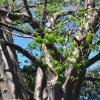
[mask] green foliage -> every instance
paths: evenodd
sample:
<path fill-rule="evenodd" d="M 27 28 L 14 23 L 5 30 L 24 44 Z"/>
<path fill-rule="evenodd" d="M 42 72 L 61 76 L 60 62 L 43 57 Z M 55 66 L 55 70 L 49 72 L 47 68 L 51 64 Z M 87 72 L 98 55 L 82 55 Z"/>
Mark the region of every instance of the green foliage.
<path fill-rule="evenodd" d="M 30 96 L 29 95 L 29 100 L 32 100 L 33 96 L 33 92 L 35 84 L 35 80 L 36 70 L 33 64 L 31 65 L 25 65 L 21 70 L 23 74 L 24 78 L 25 85 L 27 89 Z"/>
<path fill-rule="evenodd" d="M 24 26 L 23 30 L 26 31 L 27 31 L 31 28 L 28 26 Z M 20 21 L 20 23 L 21 23 L 21 22 Z"/>
<path fill-rule="evenodd" d="M 20 20 L 17 20 L 16 23 L 17 24 L 21 24 L 24 23 Z"/>
<path fill-rule="evenodd" d="M 84 13 L 84 8 L 80 8 L 79 12 L 77 14 L 76 19 L 78 27 L 82 27 L 82 22 L 83 22 L 82 18 L 83 18 L 85 11 Z"/>
<path fill-rule="evenodd" d="M 90 32 L 88 33 L 87 34 L 86 40 L 88 43 L 92 43 L 94 34 Z"/>
<path fill-rule="evenodd" d="M 80 28 L 82 24 L 82 21 L 78 21 L 78 23 L 77 23 Z"/>
<path fill-rule="evenodd" d="M 57 27 L 62 27 L 63 26 L 63 22 L 59 22 L 57 25 Z"/>
<path fill-rule="evenodd" d="M 47 10 L 50 15 L 60 10 L 59 7 L 59 5 L 55 4 L 50 5 L 52 4 L 48 4 L 47 6 Z"/>
<path fill-rule="evenodd" d="M 12 6 L 14 9 L 17 8 L 17 4 L 16 0 L 13 0 L 12 5 Z"/>
<path fill-rule="evenodd" d="M 6 3 L 5 2 L 6 0 L 0 0 L 0 4 Z"/>
<path fill-rule="evenodd" d="M 42 43 L 42 39 L 41 36 L 37 36 L 35 40 L 36 42 L 41 44 Z"/>
<path fill-rule="evenodd" d="M 81 0 L 73 0 L 73 3 L 74 5 L 78 5 L 80 1 Z"/>
<path fill-rule="evenodd" d="M 64 38 L 62 37 L 60 37 L 56 39 L 56 42 L 59 43 L 64 43 Z"/>
<path fill-rule="evenodd" d="M 44 37 L 43 42 L 44 44 L 48 44 L 50 42 L 45 38 Z"/>
<path fill-rule="evenodd" d="M 74 40 L 73 35 L 67 36 L 70 34 L 68 33 L 67 33 L 65 28 L 64 27 L 64 22 L 60 20 L 56 23 L 55 24 L 54 30 L 53 28 L 51 32 L 49 32 L 49 28 L 45 27 L 45 29 L 43 33 L 44 33 L 44 37 L 42 38 L 41 36 L 37 36 L 34 41 L 35 41 L 35 44 L 42 44 L 40 45 L 45 44 L 45 45 L 47 44 L 54 43 L 52 44 L 56 45 L 57 49 L 61 54 L 65 56 L 64 64 L 62 64 L 58 61 L 57 61 L 54 56 L 52 59 L 52 63 L 56 71 L 59 73 L 69 66 L 70 61 L 67 60 L 68 57 L 75 58 L 76 60 L 75 65 L 74 65 L 76 69 L 81 69 L 81 67 L 88 63 L 87 59 L 84 59 L 83 58 L 85 58 L 86 54 L 85 53 L 83 57 L 82 59 L 81 57 L 81 61 L 80 62 L 79 55 L 74 55 L 73 52 L 75 47 L 77 47 L 80 51 L 82 54 L 84 47 L 85 46 L 81 43 L 82 44 L 76 43 L 78 42 Z M 59 12 L 61 7 L 63 6 L 63 0 L 62 2 L 59 0 L 55 0 L 52 2 L 47 3 L 47 9 L 46 9 L 48 16 L 52 16 L 55 12 Z M 82 18 L 83 18 L 85 13 L 85 9 L 81 7 L 79 10 L 80 11 L 77 11 L 76 15 L 68 15 L 68 21 L 71 22 L 75 22 L 73 21 L 77 22 L 77 25 L 79 28 L 82 27 L 83 22 Z M 93 37 L 93 33 L 89 32 L 88 33 L 84 33 L 86 36 L 86 41 L 89 45 L 89 47 L 92 43 Z M 41 14 L 43 13 L 43 4 L 39 5 L 36 9 L 35 7 L 35 14 L 38 15 L 40 14 L 39 18 L 40 17 L 42 18 Z M 68 49 L 64 49 L 63 47 L 66 43 L 67 45 L 66 40 L 70 45 L 66 48 Z M 75 0 L 77 1 L 73 1 L 73 4 L 76 5 L 78 4 L 79 0 Z M 55 52 L 52 50 L 48 50 L 50 54 L 53 54 L 53 56 Z M 30 44 L 30 47 L 33 47 L 34 46 L 34 42 Z M 63 74 L 59 74 L 59 77 L 62 78 L 63 76 Z M 70 30 L 73 30 L 73 27 L 71 27 Z M 38 30 L 36 30 L 34 31 L 38 32 Z"/>
<path fill-rule="evenodd" d="M 27 47 L 32 48 L 36 48 L 36 44 L 35 41 L 33 41 L 27 45 L 29 46 Z"/>
<path fill-rule="evenodd" d="M 79 18 L 84 16 L 84 8 L 81 8 L 77 14 L 77 18 L 78 16 Z"/>
<path fill-rule="evenodd" d="M 58 73 L 64 69 L 64 68 L 58 61 L 54 60 L 52 60 L 52 64 L 53 64 L 55 69 Z"/>
<path fill-rule="evenodd" d="M 33 50 L 35 50 L 39 49 L 41 53 L 41 55 L 38 59 L 40 62 L 47 63 L 42 61 L 44 61 L 43 49 L 42 51 L 40 47 L 41 47 L 43 43 L 46 47 L 46 44 L 54 44 L 57 50 L 57 54 L 55 54 L 55 48 L 50 48 L 50 50 L 47 49 L 47 50 L 50 54 L 51 58 L 51 62 L 50 63 L 52 64 L 58 75 L 57 85 L 58 84 L 62 83 L 58 80 L 63 79 L 64 79 L 64 72 L 66 68 L 73 64 L 73 65 L 78 71 L 87 64 L 88 64 L 87 54 L 94 49 L 97 50 L 99 49 L 99 46 L 97 45 L 96 44 L 93 48 L 92 45 L 93 45 L 92 42 L 94 37 L 93 32 L 92 34 L 90 29 L 90 32 L 86 32 L 83 30 L 81 29 L 85 28 L 81 25 L 83 25 L 83 18 L 85 13 L 85 9 L 83 8 L 80 9 L 79 9 L 76 11 L 78 12 L 73 15 L 71 14 L 67 15 L 67 14 L 63 16 L 62 14 L 61 16 L 55 23 L 54 27 L 50 28 L 46 27 L 46 24 L 43 31 L 44 32 L 42 32 L 44 36 L 43 37 L 40 35 L 36 36 L 30 44 L 27 46 Z M 33 94 L 34 83 L 35 77 L 36 72 L 34 72 L 35 69 L 31 66 L 25 66 L 22 70 L 23 73 L 25 77 L 25 84 L 28 89 L 29 89 L 31 95 L 32 94 Z M 60 11 L 63 6 L 64 5 L 65 7 L 65 4 L 62 3 L 65 1 L 61 0 L 54 0 L 51 2 L 50 2 L 51 0 L 47 3 L 47 6 L 46 11 L 47 17 L 49 17 L 53 16 L 55 12 L 60 12 Z M 35 3 L 36 7 L 34 7 L 34 13 L 37 20 L 42 21 L 43 14 L 43 10 L 44 8 L 43 3 L 38 4 L 40 5 L 36 4 Z M 83 39 L 85 40 L 84 43 L 81 41 L 75 40 L 75 32 L 72 31 L 77 31 L 77 29 L 79 29 L 80 33 L 82 30 L 82 34 L 84 34 L 84 36 L 87 36 Z M 89 45 L 87 46 L 91 47 L 86 53 L 86 54 L 83 54 L 84 51 L 82 51 L 86 49 L 85 48 L 84 44 Z M 63 57 L 65 59 L 61 60 L 57 60 L 55 56 L 59 56 L 58 55 L 59 52 Z M 74 48 L 76 48 L 80 50 L 79 54 L 74 54 Z M 74 0 L 72 4 L 77 5 L 79 1 L 80 0 Z M 77 25 L 70 25 L 68 26 L 69 22 L 70 23 L 73 22 L 77 23 Z M 26 25 L 23 30 L 28 31 L 29 29 L 28 25 L 27 27 Z M 45 65 L 45 70 L 47 74 L 47 68 L 49 71 L 49 69 L 48 65 Z M 19 20 L 15 22 L 18 24 L 22 24 L 23 23 Z M 35 29 L 36 34 L 39 34 L 39 29 Z M 68 17 L 67 21 L 63 18 L 67 16 Z M 76 29 L 74 30 L 74 28 L 72 28 L 77 26 L 78 28 Z M 74 61 L 70 61 L 72 58 L 76 60 Z M 93 10 L 89 10 L 90 14 L 92 11 Z M 72 81 L 74 78 L 75 77 L 71 77 Z M 70 31 L 72 32 L 74 33 L 70 33 Z M 66 27 L 67 25 L 68 29 Z M 51 29 L 51 33 L 50 31 Z M 67 47 L 64 47 L 65 46 Z"/>
<path fill-rule="evenodd" d="M 73 16 L 69 16 L 68 19 L 70 21 L 74 21 L 75 19 L 75 17 Z"/>
<path fill-rule="evenodd" d="M 79 49 L 82 50 L 83 50 L 84 46 L 79 46 Z"/>
<path fill-rule="evenodd" d="M 48 34 L 46 36 L 45 34 L 45 38 L 50 42 L 48 43 L 51 43 L 55 41 L 55 36 L 52 34 Z"/>

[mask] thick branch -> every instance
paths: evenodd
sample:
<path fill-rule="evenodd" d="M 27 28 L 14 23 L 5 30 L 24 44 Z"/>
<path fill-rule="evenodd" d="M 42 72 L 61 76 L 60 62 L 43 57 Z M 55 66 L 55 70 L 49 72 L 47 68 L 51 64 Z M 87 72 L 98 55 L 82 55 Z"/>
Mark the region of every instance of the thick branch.
<path fill-rule="evenodd" d="M 44 26 L 45 25 L 46 13 L 47 0 L 44 0 L 44 7 L 42 20 L 42 25 Z"/>
<path fill-rule="evenodd" d="M 4 26 L 11 29 L 22 33 L 27 35 L 31 35 L 35 37 L 38 35 L 32 33 L 32 32 L 21 30 L 23 29 L 19 29 L 10 25 L 8 25 L 0 21 L 0 25 Z"/>
<path fill-rule="evenodd" d="M 55 44 L 46 44 L 46 47 L 50 50 L 54 51 L 55 52 L 50 54 L 55 58 L 55 59 L 61 63 L 62 63 L 62 62 L 64 59 L 63 55 L 62 55 L 54 45 Z"/>
<path fill-rule="evenodd" d="M 41 29 L 40 24 L 40 22 L 33 18 L 31 19 L 27 14 L 19 13 L 9 13 L 8 18 L 13 21 L 20 20 L 26 23 L 28 23 L 35 29 Z M 0 9 L 0 16 L 6 16 L 8 12 L 6 10 Z"/>
<path fill-rule="evenodd" d="M 61 10 L 61 12 L 54 13 L 55 19 L 55 20 L 62 16 L 64 16 L 68 14 L 69 15 L 70 14 L 74 14 L 78 9 L 78 7 L 74 6 L 67 6 L 69 7 L 65 7 L 65 8 Z"/>
<path fill-rule="evenodd" d="M 74 14 L 77 10 L 78 8 L 77 7 L 69 6 L 63 9 L 61 9 L 61 11 L 54 13 L 52 17 L 50 15 L 50 19 L 48 21 L 49 25 L 48 23 L 48 27 L 54 27 L 56 25 L 54 24 L 58 22 L 57 21 L 60 17 L 65 16 L 70 14 Z M 48 18 L 49 18 L 49 17 L 48 16 Z"/>
<path fill-rule="evenodd" d="M 100 45 L 100 40 L 98 41 L 93 45 Z"/>
<path fill-rule="evenodd" d="M 1 42 L 2 42 L 6 45 L 10 47 L 15 49 L 24 55 L 34 63 L 35 63 L 38 68 L 39 65 L 42 69 L 45 68 L 45 64 L 44 64 L 38 60 L 35 56 L 31 54 L 26 50 L 19 46 L 5 40 L 1 40 Z"/>
<path fill-rule="evenodd" d="M 97 61 L 100 60 L 100 51 L 97 55 L 89 60 L 88 64 L 86 64 L 86 68 L 87 68 L 93 64 Z"/>
<path fill-rule="evenodd" d="M 84 81 L 100 81 L 100 78 L 96 78 L 90 77 L 86 77 L 85 76 Z"/>
<path fill-rule="evenodd" d="M 48 44 L 46 45 L 48 49 L 50 49 L 54 50 L 55 53 L 51 55 L 56 57 L 54 58 L 60 62 L 64 60 L 64 57 L 62 55 L 53 44 Z M 4 26 L 13 30 L 15 30 L 22 33 L 27 35 L 31 35 L 35 37 L 38 35 L 36 34 L 34 34 L 28 31 L 26 31 L 19 29 L 15 27 L 13 27 L 4 23 L 0 22 L 1 25 Z M 41 34 L 40 33 L 40 35 L 41 35 Z"/>
<path fill-rule="evenodd" d="M 24 4 L 26 10 L 29 15 L 30 18 L 32 18 L 32 14 L 28 6 L 27 1 L 28 0 L 23 0 Z"/>

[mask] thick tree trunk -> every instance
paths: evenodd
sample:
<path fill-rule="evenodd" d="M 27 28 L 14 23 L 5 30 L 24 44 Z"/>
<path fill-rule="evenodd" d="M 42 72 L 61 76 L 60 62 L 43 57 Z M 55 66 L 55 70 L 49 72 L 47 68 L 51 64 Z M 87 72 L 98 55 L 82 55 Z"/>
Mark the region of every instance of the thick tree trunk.
<path fill-rule="evenodd" d="M 76 75 L 72 75 L 73 73 L 69 76 L 70 78 L 68 79 L 66 84 L 65 85 L 64 98 L 64 100 L 79 100 L 80 92 L 82 84 L 84 80 L 83 80 L 85 76 L 86 71 L 85 70 L 84 68 L 81 72 L 80 70 L 79 77 L 75 76 Z M 70 79 L 72 77 L 74 77 L 74 79 Z M 73 70 L 75 71 L 74 68 Z"/>
<path fill-rule="evenodd" d="M 67 78 L 64 84 L 63 83 L 63 87 L 62 85 L 57 85 L 48 87 L 48 99 L 46 100 L 79 100 L 80 93 L 81 87 L 83 80 L 83 79 L 85 75 L 85 72 L 87 71 L 83 70 L 81 71 L 79 77 L 78 78 L 75 76 L 74 76 L 75 74 L 75 69 L 70 68 L 68 69 L 69 71 L 68 75 L 69 74 L 68 76 L 67 74 Z M 75 79 L 71 79 L 71 77 L 74 77 L 74 78 Z"/>
<path fill-rule="evenodd" d="M 15 50 L 14 50 L 11 48 L 10 48 L 2 43 L 1 41 L 0 44 L 0 98 L 5 99 L 3 100 L 19 99 L 28 100 L 28 94 L 27 94 L 23 83 L 23 79 L 21 73 L 21 72 L 18 66 L 18 62 L 16 56 Z M 1 29 L 1 25 L 0 28 L 0 39 L 7 39 L 9 41 L 13 40 L 11 39 L 11 35 L 10 34 L 6 35 Z"/>
<path fill-rule="evenodd" d="M 43 90 L 45 86 L 46 83 L 45 78 L 45 74 L 43 70 L 39 67 L 38 66 L 36 77 L 35 86 L 34 97 L 32 97 L 36 100 L 43 100 Z"/>

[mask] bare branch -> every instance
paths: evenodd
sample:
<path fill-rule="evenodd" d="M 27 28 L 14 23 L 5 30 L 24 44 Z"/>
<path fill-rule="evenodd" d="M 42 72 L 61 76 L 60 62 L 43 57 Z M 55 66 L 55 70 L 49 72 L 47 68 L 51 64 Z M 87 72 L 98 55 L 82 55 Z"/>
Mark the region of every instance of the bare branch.
<path fill-rule="evenodd" d="M 5 40 L 0 40 L 0 42 L 2 42 L 6 45 L 12 48 L 13 48 L 18 51 L 24 55 L 34 63 L 35 63 L 38 68 L 38 66 L 41 67 L 44 71 L 45 67 L 45 64 L 44 64 L 41 62 L 33 55 L 26 50 L 21 47 L 17 45 L 12 43 Z"/>
<path fill-rule="evenodd" d="M 46 15 L 46 10 L 47 0 L 44 0 L 44 7 L 42 20 L 42 24 L 44 27 L 45 23 Z"/>
<path fill-rule="evenodd" d="M 100 40 L 99 40 L 93 45 L 100 45 Z"/>
<path fill-rule="evenodd" d="M 23 9 L 24 8 L 20 7 L 16 9 L 12 9 L 12 11 L 10 12 L 17 13 L 18 13 L 22 11 Z"/>
<path fill-rule="evenodd" d="M 12 34 L 18 37 L 25 38 L 35 39 L 31 36 L 26 36 L 14 33 Z"/>
<path fill-rule="evenodd" d="M 95 57 L 91 58 L 87 64 L 86 63 L 86 68 L 87 68 L 93 64 L 97 61 L 100 60 L 100 51 Z"/>
<path fill-rule="evenodd" d="M 100 81 L 100 78 L 96 78 L 90 77 L 86 77 L 85 76 L 84 81 Z"/>
<path fill-rule="evenodd" d="M 41 29 L 42 31 L 40 24 L 40 22 L 33 18 L 31 20 L 30 18 L 27 14 L 19 13 L 9 13 L 8 18 L 13 21 L 20 20 L 24 22 L 24 23 L 28 23 L 35 29 Z M 2 9 L 0 9 L 0 16 L 6 16 L 8 12 L 6 10 Z"/>
<path fill-rule="evenodd" d="M 27 3 L 27 0 L 23 0 L 25 8 L 30 18 L 32 18 L 32 14 Z"/>
<path fill-rule="evenodd" d="M 37 35 L 35 33 L 34 36 L 33 33 L 31 32 L 22 30 L 17 28 L 10 25 L 8 25 L 0 21 L 0 25 L 4 26 L 11 29 L 22 33 L 27 35 L 33 35 L 35 38 Z"/>
<path fill-rule="evenodd" d="M 2 31 L 12 34 L 18 37 L 25 38 L 29 38 L 34 39 L 34 37 L 26 35 L 24 37 L 24 34 L 11 33 L 9 30 L 1 28 Z"/>

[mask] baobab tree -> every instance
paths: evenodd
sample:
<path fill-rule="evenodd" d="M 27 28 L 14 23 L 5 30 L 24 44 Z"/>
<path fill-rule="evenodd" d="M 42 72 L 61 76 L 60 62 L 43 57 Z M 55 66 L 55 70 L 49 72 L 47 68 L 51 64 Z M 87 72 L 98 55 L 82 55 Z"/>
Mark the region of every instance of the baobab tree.
<path fill-rule="evenodd" d="M 28 94 L 26 89 L 24 85 L 23 78 L 18 64 L 17 57 L 15 51 L 16 50 L 21 53 L 33 62 L 37 70 L 35 84 L 33 99 L 38 100 L 79 100 L 80 92 L 82 84 L 85 79 L 86 69 L 96 62 L 100 60 L 100 50 L 99 46 L 100 42 L 99 35 L 100 8 L 96 4 L 95 0 L 80 0 L 80 2 L 73 1 L 73 6 L 67 6 L 71 4 L 63 0 L 43 0 L 43 2 L 39 2 L 39 0 L 33 2 L 33 5 L 30 4 L 28 0 L 23 0 L 19 3 L 17 0 L 10 1 L 12 2 L 6 2 L 0 10 L 0 46 L 1 50 L 0 63 L 0 79 L 1 87 L 0 85 L 1 93 L 1 97 L 7 99 L 21 99 L 28 100 Z M 31 48 L 36 47 L 40 50 L 41 54 L 37 57 L 22 47 L 14 44 L 12 35 L 14 30 L 18 36 L 29 36 L 34 40 L 31 44 Z M 89 59 L 89 54 L 96 49 L 98 53 L 93 58 Z M 28 24 L 26 28 L 22 29 L 18 28 L 19 25 L 25 25 L 27 23 Z"/>

